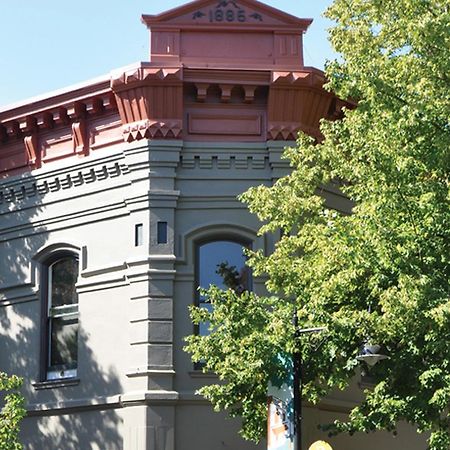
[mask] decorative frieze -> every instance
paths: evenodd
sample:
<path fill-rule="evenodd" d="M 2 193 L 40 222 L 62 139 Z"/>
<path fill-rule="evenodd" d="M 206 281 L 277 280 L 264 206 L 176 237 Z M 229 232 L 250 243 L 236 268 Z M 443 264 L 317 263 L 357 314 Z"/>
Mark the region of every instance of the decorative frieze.
<path fill-rule="evenodd" d="M 182 130 L 182 120 L 157 121 L 153 121 L 146 119 L 143 120 L 127 124 L 123 126 L 123 137 L 126 142 L 130 142 L 146 138 L 148 139 L 159 138 L 178 138 Z"/>
<path fill-rule="evenodd" d="M 244 155 L 240 154 L 236 155 L 222 155 L 204 154 L 200 155 L 190 154 L 185 154 L 180 157 L 180 166 L 185 169 L 210 169 L 214 168 L 221 169 L 253 169 L 260 170 L 268 167 L 268 157 L 263 155 Z"/>

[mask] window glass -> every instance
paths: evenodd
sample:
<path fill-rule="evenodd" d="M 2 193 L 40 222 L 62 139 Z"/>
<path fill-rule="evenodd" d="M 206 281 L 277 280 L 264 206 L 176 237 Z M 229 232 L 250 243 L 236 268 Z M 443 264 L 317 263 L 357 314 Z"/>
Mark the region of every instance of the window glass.
<path fill-rule="evenodd" d="M 49 279 L 50 297 L 50 302 L 51 307 L 55 307 L 70 304 L 74 304 L 78 302 L 75 286 L 78 274 L 78 261 L 74 258 L 65 258 L 53 263 L 50 267 Z"/>
<path fill-rule="evenodd" d="M 76 368 L 77 362 L 78 323 L 78 317 L 62 317 L 54 318 L 51 323 L 50 342 L 50 347 L 51 351 L 50 356 L 50 366 L 56 368 Z"/>
<path fill-rule="evenodd" d="M 211 285 L 215 285 L 223 289 L 232 289 L 239 294 L 247 290 L 251 289 L 249 268 L 245 265 L 246 257 L 243 251 L 245 247 L 240 243 L 227 240 L 218 240 L 199 245 L 198 262 L 198 281 L 201 288 L 207 289 Z M 200 306 L 212 311 L 212 305 L 208 303 L 204 296 L 199 295 L 198 301 Z M 199 334 L 204 335 L 208 334 L 209 322 L 204 322 L 199 324 Z"/>
<path fill-rule="evenodd" d="M 78 297 L 75 287 L 78 275 L 78 259 L 74 256 L 69 256 L 57 260 L 48 266 L 47 330 L 46 377 L 49 380 L 76 376 L 78 349 Z"/>
<path fill-rule="evenodd" d="M 231 241 L 213 241 L 200 246 L 199 251 L 199 285 L 203 288 L 207 288 L 212 284 L 224 289 L 230 288 L 239 293 L 249 289 L 249 268 L 245 265 L 246 257 L 243 252 L 244 247 L 239 243 Z"/>

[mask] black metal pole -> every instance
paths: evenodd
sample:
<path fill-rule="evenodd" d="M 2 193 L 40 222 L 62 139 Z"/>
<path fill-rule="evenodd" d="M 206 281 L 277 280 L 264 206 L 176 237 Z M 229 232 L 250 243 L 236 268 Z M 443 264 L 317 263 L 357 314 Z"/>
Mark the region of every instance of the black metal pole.
<path fill-rule="evenodd" d="M 301 402 L 302 394 L 302 361 L 300 331 L 298 321 L 297 309 L 295 309 L 293 321 L 294 323 L 294 330 L 295 347 L 293 355 L 293 369 L 294 373 L 293 380 L 294 420 L 294 429 L 295 433 L 294 450 L 302 450 L 302 406 Z"/>

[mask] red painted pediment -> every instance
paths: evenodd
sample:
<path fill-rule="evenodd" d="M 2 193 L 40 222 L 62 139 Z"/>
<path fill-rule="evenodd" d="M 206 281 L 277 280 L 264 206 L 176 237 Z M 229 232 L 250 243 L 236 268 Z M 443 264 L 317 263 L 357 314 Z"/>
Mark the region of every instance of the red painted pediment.
<path fill-rule="evenodd" d="M 142 21 L 152 28 L 159 25 L 169 25 L 180 26 L 181 28 L 190 27 L 216 26 L 237 27 L 245 29 L 251 27 L 278 29 L 288 28 L 300 31 L 305 31 L 312 21 L 311 19 L 304 19 L 293 16 L 277 9 L 264 4 L 255 0 L 197 0 L 157 15 L 142 15 Z"/>
<path fill-rule="evenodd" d="M 152 32 L 151 42 L 150 61 L 157 64 L 181 65 L 192 68 L 208 67 L 213 68 L 296 70 L 303 68 L 302 35 L 313 20 L 298 18 L 255 0 L 197 0 L 157 15 L 143 15 L 142 20 Z"/>

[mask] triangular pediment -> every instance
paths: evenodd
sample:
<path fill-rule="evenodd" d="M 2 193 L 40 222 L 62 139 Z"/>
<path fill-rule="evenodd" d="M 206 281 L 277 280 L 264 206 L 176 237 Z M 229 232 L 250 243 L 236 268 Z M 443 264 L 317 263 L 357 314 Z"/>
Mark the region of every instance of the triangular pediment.
<path fill-rule="evenodd" d="M 311 19 L 301 19 L 269 6 L 255 0 L 197 0 L 157 15 L 143 15 L 142 18 L 144 23 L 151 27 L 159 25 L 170 25 L 183 27 L 223 26 L 237 28 L 257 27 L 266 28 L 278 28 L 282 29 L 287 28 L 305 31 L 311 22 Z"/>

